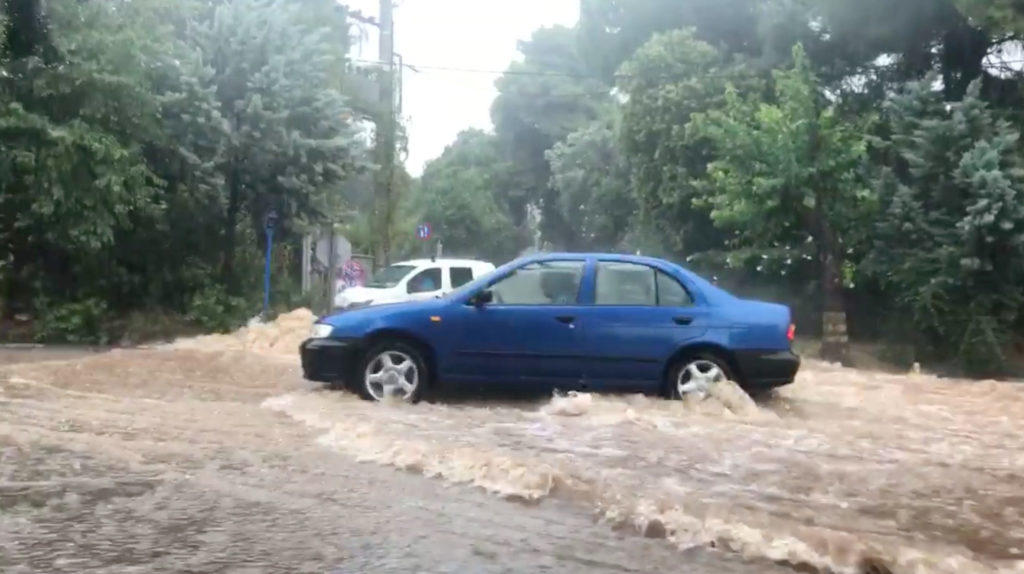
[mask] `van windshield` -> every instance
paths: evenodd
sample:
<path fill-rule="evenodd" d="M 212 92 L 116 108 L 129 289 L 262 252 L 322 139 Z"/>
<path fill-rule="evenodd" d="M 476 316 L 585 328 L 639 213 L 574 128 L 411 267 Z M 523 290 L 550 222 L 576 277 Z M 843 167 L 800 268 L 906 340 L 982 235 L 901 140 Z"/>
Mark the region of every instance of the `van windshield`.
<path fill-rule="evenodd" d="M 376 273 L 371 280 L 366 283 L 366 287 L 373 288 L 390 288 L 394 287 L 405 277 L 417 267 L 409 265 L 392 265 Z"/>

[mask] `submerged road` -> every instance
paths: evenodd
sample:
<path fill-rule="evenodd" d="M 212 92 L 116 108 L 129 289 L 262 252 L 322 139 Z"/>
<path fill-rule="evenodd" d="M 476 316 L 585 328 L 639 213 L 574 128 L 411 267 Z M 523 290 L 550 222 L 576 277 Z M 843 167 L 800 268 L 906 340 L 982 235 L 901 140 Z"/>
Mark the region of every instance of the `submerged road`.
<path fill-rule="evenodd" d="M 642 572 L 745 573 L 811 571 L 862 572 L 1024 572 L 1024 388 L 1006 383 L 953 381 L 856 371 L 809 362 L 796 384 L 759 406 L 726 385 L 702 403 L 670 402 L 642 397 L 575 396 L 516 400 L 450 398 L 414 406 L 368 404 L 348 394 L 324 391 L 301 380 L 294 355 L 247 352 L 215 345 L 215 338 L 193 348 L 118 351 L 29 362 L 40 351 L 7 352 L 0 364 L 0 572 Z"/>

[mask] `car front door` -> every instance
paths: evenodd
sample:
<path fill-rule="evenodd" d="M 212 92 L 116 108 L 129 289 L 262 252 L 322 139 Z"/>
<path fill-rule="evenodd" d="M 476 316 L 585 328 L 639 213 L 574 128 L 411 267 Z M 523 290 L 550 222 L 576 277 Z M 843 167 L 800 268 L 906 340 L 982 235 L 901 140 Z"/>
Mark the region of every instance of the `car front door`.
<path fill-rule="evenodd" d="M 706 308 L 695 303 L 689 291 L 674 277 L 662 270 L 642 264 L 613 261 L 598 261 L 595 268 L 593 302 L 583 313 L 584 352 L 587 358 L 586 383 L 595 387 L 629 389 L 660 385 L 665 363 L 677 350 L 706 331 L 708 314 Z"/>
<path fill-rule="evenodd" d="M 561 260 L 530 263 L 499 279 L 488 288 L 493 298 L 489 303 L 478 305 L 470 303 L 455 307 L 445 320 L 451 354 L 442 367 L 442 376 L 453 381 L 513 384 L 550 384 L 570 388 L 580 385 L 584 371 L 580 353 L 581 340 L 577 326 L 578 316 L 581 310 L 578 300 L 586 262 L 582 260 Z"/>
<path fill-rule="evenodd" d="M 435 298 L 439 296 L 443 293 L 443 276 L 441 266 L 434 266 L 422 269 L 410 277 L 406 283 L 406 292 L 410 300 L 425 300 Z"/>

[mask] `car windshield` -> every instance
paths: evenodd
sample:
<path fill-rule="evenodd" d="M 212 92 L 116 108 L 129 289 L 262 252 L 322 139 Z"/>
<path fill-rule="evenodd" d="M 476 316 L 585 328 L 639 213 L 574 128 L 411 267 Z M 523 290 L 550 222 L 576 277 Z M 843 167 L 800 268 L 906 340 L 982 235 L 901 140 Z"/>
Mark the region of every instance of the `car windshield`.
<path fill-rule="evenodd" d="M 371 280 L 366 283 L 366 287 L 373 288 L 390 288 L 394 287 L 405 277 L 417 267 L 409 265 L 392 265 L 375 274 Z"/>

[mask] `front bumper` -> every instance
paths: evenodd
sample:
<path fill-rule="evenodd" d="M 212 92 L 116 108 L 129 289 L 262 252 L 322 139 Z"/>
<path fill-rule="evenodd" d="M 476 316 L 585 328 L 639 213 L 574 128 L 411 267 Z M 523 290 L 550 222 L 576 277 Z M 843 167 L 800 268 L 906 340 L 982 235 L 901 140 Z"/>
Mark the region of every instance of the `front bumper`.
<path fill-rule="evenodd" d="M 300 349 L 301 360 L 304 377 L 309 380 L 317 382 L 331 383 L 345 381 L 357 366 L 359 346 L 356 340 L 322 338 L 320 339 L 308 339 L 301 344 Z"/>
<path fill-rule="evenodd" d="M 792 383 L 800 366 L 801 358 L 790 350 L 784 351 L 741 350 L 734 353 L 740 376 L 746 386 L 753 389 L 768 389 L 787 385 Z"/>

